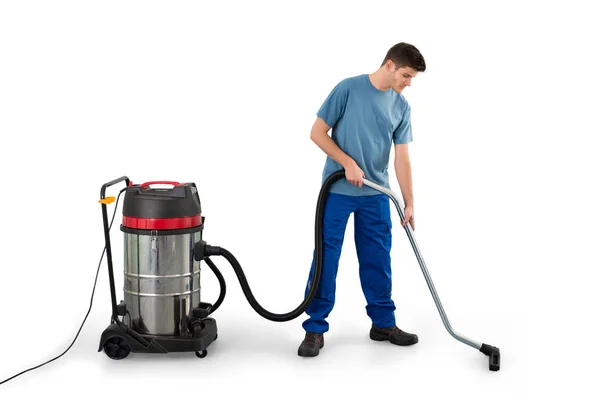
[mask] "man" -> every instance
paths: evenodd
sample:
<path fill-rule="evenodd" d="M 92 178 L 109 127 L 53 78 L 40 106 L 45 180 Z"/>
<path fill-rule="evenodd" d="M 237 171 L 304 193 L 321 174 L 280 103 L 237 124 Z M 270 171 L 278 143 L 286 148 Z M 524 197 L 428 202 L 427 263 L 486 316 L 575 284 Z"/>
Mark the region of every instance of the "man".
<path fill-rule="evenodd" d="M 344 79 L 336 85 L 319 110 L 310 137 L 327 156 L 323 172 L 323 181 L 332 173 L 343 168 L 346 179 L 337 180 L 332 186 L 325 205 L 323 228 L 323 269 L 320 284 L 314 299 L 305 312 L 310 316 L 302 325 L 306 333 L 298 351 L 298 356 L 309 357 L 317 356 L 324 345 L 323 334 L 330 329 L 326 319 L 334 307 L 337 270 L 348 217 L 354 212 L 354 236 L 359 264 L 361 286 L 367 302 L 366 311 L 372 322 L 370 338 L 377 341 L 387 340 L 396 345 L 411 345 L 418 342 L 418 336 L 399 330 L 395 320 L 395 305 L 391 297 L 391 231 L 390 204 L 388 196 L 363 184 L 363 178 L 389 188 L 388 167 L 392 143 L 395 155 L 394 167 L 405 205 L 405 220 L 414 230 L 414 211 L 411 170 L 407 143 L 412 142 L 412 134 L 409 104 L 401 93 L 419 73 L 426 70 L 424 58 L 415 46 L 401 42 L 390 48 L 379 69 L 374 72 Z M 306 294 L 310 288 L 315 263 L 313 259 Z M 332 136 L 327 135 L 331 128 Z"/>

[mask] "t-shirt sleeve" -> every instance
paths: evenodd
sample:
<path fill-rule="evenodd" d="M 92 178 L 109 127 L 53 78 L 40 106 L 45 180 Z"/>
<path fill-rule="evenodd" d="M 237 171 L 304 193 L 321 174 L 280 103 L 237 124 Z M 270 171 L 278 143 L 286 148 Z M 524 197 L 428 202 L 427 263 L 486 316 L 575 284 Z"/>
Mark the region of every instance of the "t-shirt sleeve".
<path fill-rule="evenodd" d="M 411 116 L 411 109 L 409 104 L 407 103 L 400 122 L 393 134 L 393 140 L 394 144 L 405 144 L 413 141 L 412 135 Z"/>
<path fill-rule="evenodd" d="M 349 94 L 349 87 L 348 82 L 345 80 L 337 84 L 328 96 L 318 111 L 317 116 L 323 119 L 328 126 L 333 127 L 342 116 L 345 110 Z"/>

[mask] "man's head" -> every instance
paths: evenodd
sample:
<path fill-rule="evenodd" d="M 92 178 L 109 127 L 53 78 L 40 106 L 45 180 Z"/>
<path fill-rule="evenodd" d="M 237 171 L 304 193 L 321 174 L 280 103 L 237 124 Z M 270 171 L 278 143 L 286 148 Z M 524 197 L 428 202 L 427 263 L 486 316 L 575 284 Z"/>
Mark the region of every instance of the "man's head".
<path fill-rule="evenodd" d="M 411 80 L 420 72 L 426 71 L 426 64 L 424 58 L 418 49 L 414 46 L 407 43 L 401 42 L 390 48 L 383 61 L 381 67 L 385 72 L 387 84 L 397 93 L 401 93 L 404 88 L 411 85 Z"/>

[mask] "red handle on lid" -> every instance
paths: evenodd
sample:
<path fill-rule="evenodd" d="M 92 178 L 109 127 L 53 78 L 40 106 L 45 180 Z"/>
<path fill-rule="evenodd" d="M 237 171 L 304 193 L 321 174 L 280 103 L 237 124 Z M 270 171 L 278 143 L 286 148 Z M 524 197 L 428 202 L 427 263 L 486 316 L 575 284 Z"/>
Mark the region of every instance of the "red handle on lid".
<path fill-rule="evenodd" d="M 142 184 L 141 183 L 141 187 L 147 187 L 154 184 L 167 184 L 175 186 L 180 186 L 181 184 L 181 183 L 174 181 L 150 181 Z"/>

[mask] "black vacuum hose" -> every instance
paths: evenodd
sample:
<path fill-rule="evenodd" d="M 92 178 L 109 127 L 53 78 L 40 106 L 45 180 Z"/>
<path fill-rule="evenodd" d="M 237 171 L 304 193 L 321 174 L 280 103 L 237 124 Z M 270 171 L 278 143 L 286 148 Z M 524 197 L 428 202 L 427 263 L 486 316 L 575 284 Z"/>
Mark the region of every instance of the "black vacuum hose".
<path fill-rule="evenodd" d="M 216 311 L 223 301 L 226 293 L 226 284 L 225 280 L 223 276 L 217 267 L 211 259 L 208 256 L 205 260 L 207 264 L 217 278 L 220 286 L 220 293 L 218 298 L 214 305 L 211 308 L 210 315 Z"/>
<path fill-rule="evenodd" d="M 253 295 L 247 280 L 240 264 L 231 252 L 221 247 L 208 245 L 203 241 L 198 242 L 194 247 L 194 256 L 196 260 L 206 259 L 210 256 L 215 255 L 223 256 L 232 266 L 241 285 L 244 294 L 249 303 L 256 312 L 263 317 L 269 320 L 277 322 L 282 322 L 289 321 L 298 317 L 305 311 L 312 301 L 319 286 L 322 273 L 323 261 L 323 223 L 325 204 L 331 186 L 338 180 L 345 177 L 345 170 L 340 170 L 333 173 L 326 179 L 321 188 L 318 199 L 316 212 L 315 229 L 315 264 L 313 280 L 311 284 L 309 292 L 301 304 L 295 310 L 282 314 L 278 314 L 272 313 L 264 309 L 258 302 Z"/>

